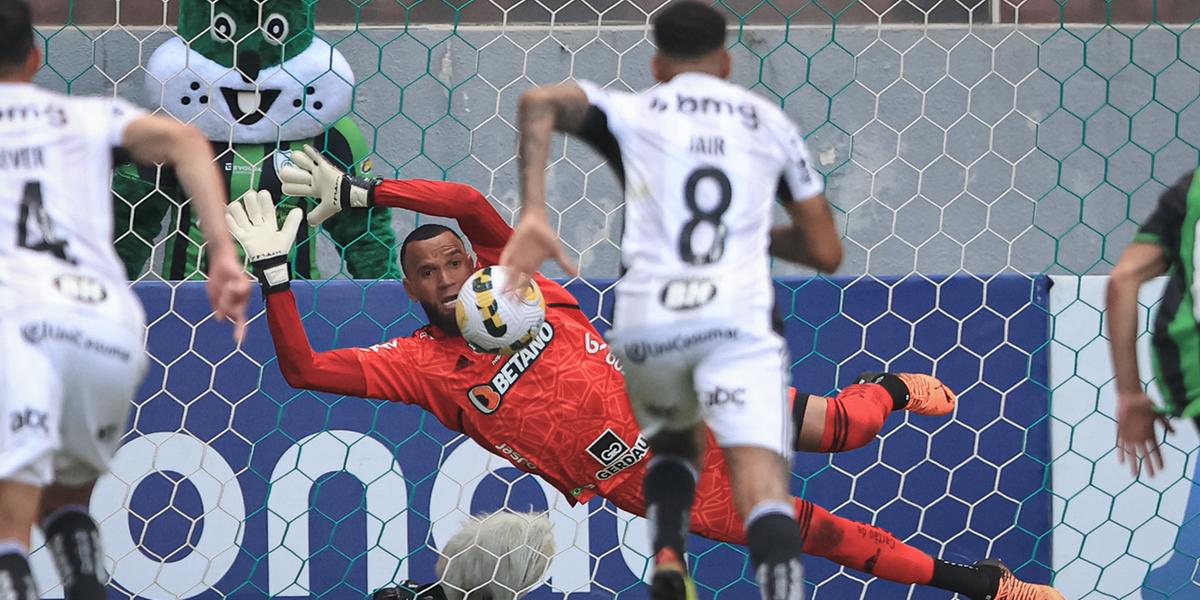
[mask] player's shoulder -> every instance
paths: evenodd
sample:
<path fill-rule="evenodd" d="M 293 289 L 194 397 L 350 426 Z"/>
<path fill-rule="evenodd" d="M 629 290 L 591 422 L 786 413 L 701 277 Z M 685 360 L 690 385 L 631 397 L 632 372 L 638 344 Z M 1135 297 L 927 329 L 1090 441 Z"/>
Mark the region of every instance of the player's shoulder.
<path fill-rule="evenodd" d="M 1190 207 L 1189 197 L 1192 193 L 1192 189 L 1195 184 L 1195 171 L 1189 171 L 1161 194 L 1158 201 L 1159 209 L 1184 215 Z"/>

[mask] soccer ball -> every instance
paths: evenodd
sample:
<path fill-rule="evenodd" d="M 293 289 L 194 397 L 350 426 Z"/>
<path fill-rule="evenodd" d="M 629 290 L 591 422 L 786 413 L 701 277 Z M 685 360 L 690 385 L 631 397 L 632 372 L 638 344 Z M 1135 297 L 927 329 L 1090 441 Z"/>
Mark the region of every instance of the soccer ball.
<path fill-rule="evenodd" d="M 524 347 L 535 337 L 545 319 L 546 309 L 544 297 L 536 282 L 531 280 L 526 288 L 505 294 L 501 293 L 512 274 L 506 267 L 493 266 L 481 269 L 468 278 L 461 288 L 455 303 L 456 319 L 461 332 L 469 346 L 478 351 L 509 356 Z"/>

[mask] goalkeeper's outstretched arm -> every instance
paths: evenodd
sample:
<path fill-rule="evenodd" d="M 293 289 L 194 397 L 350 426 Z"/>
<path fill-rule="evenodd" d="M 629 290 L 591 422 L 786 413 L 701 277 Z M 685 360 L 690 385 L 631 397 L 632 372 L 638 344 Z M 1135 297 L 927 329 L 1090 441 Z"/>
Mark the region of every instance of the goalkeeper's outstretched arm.
<path fill-rule="evenodd" d="M 346 395 L 415 402 L 421 398 L 414 383 L 418 371 L 406 349 L 394 344 L 368 348 L 351 348 L 317 352 L 312 347 L 300 317 L 295 298 L 290 289 L 290 269 L 288 258 L 300 224 L 301 212 L 299 208 L 291 208 L 282 226 L 278 225 L 275 207 L 268 191 L 250 192 L 226 208 L 226 221 L 234 235 L 241 243 L 256 275 L 261 283 L 267 306 L 267 318 L 280 369 L 287 383 L 295 388 Z M 386 376 L 367 377 L 368 364 Z"/>
<path fill-rule="evenodd" d="M 511 228 L 478 190 L 468 184 L 418 179 L 365 179 L 350 176 L 310 146 L 305 146 L 303 154 L 295 155 L 292 165 L 285 166 L 280 173 L 283 192 L 287 195 L 312 197 L 320 203 L 310 214 L 310 224 L 315 219 L 324 220 L 346 208 L 365 208 L 376 206 L 407 209 L 424 214 L 455 219 L 477 253 L 489 264 L 498 263 L 500 250 L 512 234 Z"/>

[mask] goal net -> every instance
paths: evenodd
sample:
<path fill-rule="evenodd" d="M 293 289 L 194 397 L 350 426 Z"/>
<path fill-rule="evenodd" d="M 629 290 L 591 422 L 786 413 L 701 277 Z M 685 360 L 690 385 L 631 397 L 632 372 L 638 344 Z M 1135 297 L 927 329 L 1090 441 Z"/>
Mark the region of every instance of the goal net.
<path fill-rule="evenodd" d="M 876 524 L 935 556 L 957 561 L 1000 556 L 1023 578 L 1054 583 L 1070 598 L 1191 598 L 1198 555 L 1195 429 L 1183 422 L 1165 448 L 1166 472 L 1136 481 L 1116 462 L 1114 383 L 1103 325 L 1105 276 L 1163 190 L 1196 166 L 1200 144 L 1200 8 L 1185 0 L 725 0 L 716 3 L 730 16 L 734 79 L 778 104 L 805 129 L 842 233 L 847 259 L 833 278 L 776 264 L 777 290 L 798 389 L 830 394 L 867 368 L 932 372 L 961 393 L 953 419 L 893 414 L 877 440 L 850 453 L 796 457 L 792 490 L 844 517 Z M 530 598 L 646 597 L 648 541 L 644 522 L 598 499 L 575 507 L 549 486 L 413 407 L 293 390 L 280 376 L 259 301 L 247 343 L 238 350 L 210 317 L 200 282 L 204 252 L 179 184 L 164 170 L 123 167 L 114 179 L 117 244 L 148 312 L 151 368 L 112 473 L 99 483 L 91 509 L 101 524 L 114 595 L 131 598 L 300 597 L 354 598 L 403 579 L 432 580 L 439 549 L 470 515 L 497 509 L 549 510 L 558 548 L 546 582 Z M 39 1 L 34 3 L 47 62 L 37 83 L 74 94 L 114 94 L 193 122 L 217 142 L 232 194 L 269 180 L 281 162 L 275 150 L 313 141 L 365 175 L 459 181 L 473 185 L 510 221 L 518 205 L 514 123 L 518 96 L 530 86 L 579 78 L 624 91 L 650 87 L 648 20 L 665 0 L 118 0 L 114 2 Z M 300 309 L 315 349 L 366 346 L 411 333 L 425 318 L 398 283 L 395 241 L 433 218 L 394 209 L 303 232 L 296 255 Z M 603 160 L 581 143 L 556 138 L 548 187 L 554 222 L 584 273 L 569 285 L 602 332 L 608 325 L 623 214 L 621 189 Z M 754 580 L 743 549 L 693 538 L 688 548 L 702 597 L 749 598 Z M 817 559 L 805 559 L 812 598 L 941 598 L 938 590 L 903 587 Z M 47 598 L 62 594 L 45 548 L 32 555 Z M 222 80 L 244 77 L 257 92 L 224 91 Z M 1157 303 L 1157 282 L 1143 296 L 1143 318 Z M 256 109 L 268 115 L 260 122 L 228 125 Z M 238 54 L 219 43 L 222 35 L 244 40 Z"/>

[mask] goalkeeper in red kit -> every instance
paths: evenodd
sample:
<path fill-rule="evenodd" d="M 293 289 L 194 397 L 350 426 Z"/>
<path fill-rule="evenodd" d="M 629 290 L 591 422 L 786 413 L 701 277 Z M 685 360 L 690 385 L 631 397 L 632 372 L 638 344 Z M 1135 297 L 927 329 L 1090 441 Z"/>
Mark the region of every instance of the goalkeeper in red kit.
<path fill-rule="evenodd" d="M 478 190 L 464 184 L 418 180 L 361 180 L 345 174 L 312 151 L 291 158 L 296 164 L 281 171 L 284 194 L 316 197 L 321 203 L 309 216 L 312 225 L 340 210 L 387 206 L 455 219 L 474 250 L 473 258 L 456 232 L 441 225 L 421 225 L 406 237 L 398 253 L 407 293 L 421 304 L 431 323 L 413 334 L 369 347 L 316 352 L 310 347 L 289 283 L 288 256 L 301 213 L 292 210 L 281 229 L 268 194 L 249 195 L 228 207 L 229 222 L 263 286 L 269 325 L 283 375 L 290 385 L 302 389 L 415 404 L 430 412 L 447 428 L 466 434 L 484 448 L 511 461 L 516 468 L 542 477 L 575 504 L 599 495 L 630 513 L 645 515 L 641 485 L 649 456 L 625 392 L 621 370 L 574 297 L 557 283 L 537 275 L 548 308 L 540 346 L 506 357 L 472 351 L 458 332 L 453 303 L 463 283 L 476 269 L 496 264 L 512 230 Z M 935 586 L 974 599 L 998 600 L 1060 598 L 1051 588 L 1019 581 L 997 560 L 961 565 L 938 560 L 873 526 L 840 518 L 804 499 L 794 499 L 805 552 L 894 582 Z M 891 411 L 904 409 L 923 414 L 947 414 L 954 408 L 955 396 L 933 376 L 906 374 L 866 374 L 832 399 L 796 393 L 792 416 L 796 421 L 795 449 L 824 452 L 850 450 L 872 441 Z M 714 540 L 744 545 L 745 535 L 733 504 L 722 453 L 710 442 L 690 521 L 690 531 Z M 417 597 L 441 597 L 436 587 Z"/>

